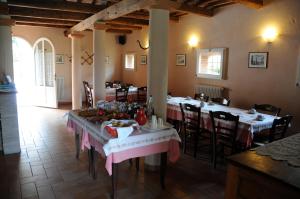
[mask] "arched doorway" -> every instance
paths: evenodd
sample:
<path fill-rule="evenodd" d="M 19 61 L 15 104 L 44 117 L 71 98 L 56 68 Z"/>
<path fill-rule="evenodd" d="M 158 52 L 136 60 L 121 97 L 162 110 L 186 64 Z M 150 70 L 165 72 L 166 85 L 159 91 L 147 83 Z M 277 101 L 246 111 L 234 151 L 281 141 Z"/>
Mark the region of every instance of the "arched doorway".
<path fill-rule="evenodd" d="M 52 43 L 49 39 L 45 38 L 39 38 L 35 43 L 33 47 L 34 55 L 34 83 L 35 101 L 35 105 L 54 108 L 57 108 L 57 98 L 56 89 L 55 66 L 55 51 L 54 47 Z"/>
<path fill-rule="evenodd" d="M 17 97 L 18 101 L 18 105 L 20 106 L 32 105 L 33 100 L 32 97 L 32 91 L 34 83 L 34 60 L 32 46 L 24 39 L 20 37 L 12 37 L 13 54 L 14 76 L 14 81 L 18 92 Z"/>

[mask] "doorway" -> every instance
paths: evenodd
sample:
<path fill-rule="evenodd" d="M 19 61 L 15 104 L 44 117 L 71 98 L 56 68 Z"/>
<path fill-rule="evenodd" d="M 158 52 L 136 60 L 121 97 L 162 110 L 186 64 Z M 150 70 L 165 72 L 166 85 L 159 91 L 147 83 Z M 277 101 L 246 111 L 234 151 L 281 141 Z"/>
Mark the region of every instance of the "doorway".
<path fill-rule="evenodd" d="M 14 80 L 17 91 L 18 91 L 17 96 L 17 100 L 18 106 L 29 106 L 33 104 L 33 94 L 32 96 L 34 81 L 34 67 L 33 50 L 31 45 L 24 39 L 20 37 L 12 37 L 13 56 L 14 76 Z"/>
<path fill-rule="evenodd" d="M 34 85 L 35 101 L 35 105 L 40 106 L 46 107 L 57 108 L 57 97 L 56 88 L 55 65 L 55 51 L 54 47 L 52 43 L 49 39 L 45 38 L 39 38 L 35 43 L 33 47 L 34 55 Z"/>

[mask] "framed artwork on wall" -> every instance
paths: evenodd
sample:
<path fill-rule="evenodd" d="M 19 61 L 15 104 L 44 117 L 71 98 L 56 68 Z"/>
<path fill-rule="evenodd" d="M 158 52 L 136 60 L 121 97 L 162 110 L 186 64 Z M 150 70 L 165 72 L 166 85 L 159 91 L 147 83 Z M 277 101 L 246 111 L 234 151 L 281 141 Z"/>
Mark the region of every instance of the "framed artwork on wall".
<path fill-rule="evenodd" d="M 179 66 L 186 66 L 186 54 L 176 54 L 176 65 Z"/>
<path fill-rule="evenodd" d="M 64 55 L 61 54 L 57 54 L 56 57 L 56 64 L 64 64 Z"/>
<path fill-rule="evenodd" d="M 147 55 L 141 55 L 140 58 L 140 64 L 142 65 L 146 65 L 147 63 Z"/>
<path fill-rule="evenodd" d="M 268 52 L 249 52 L 248 63 L 248 67 L 251 68 L 262 68 L 266 69 L 268 65 Z"/>

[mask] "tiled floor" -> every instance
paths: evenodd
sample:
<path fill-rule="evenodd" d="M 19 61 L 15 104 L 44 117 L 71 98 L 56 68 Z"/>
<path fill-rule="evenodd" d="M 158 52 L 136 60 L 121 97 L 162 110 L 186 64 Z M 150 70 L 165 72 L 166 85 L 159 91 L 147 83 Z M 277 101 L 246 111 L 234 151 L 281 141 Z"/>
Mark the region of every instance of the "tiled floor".
<path fill-rule="evenodd" d="M 102 158 L 98 158 L 97 173 L 97 179 L 93 180 L 88 173 L 87 152 L 81 152 L 79 161 L 75 158 L 74 137 L 66 130 L 66 118 L 63 117 L 67 110 L 60 110 L 32 107 L 23 107 L 19 109 L 20 137 L 22 150 L 21 154 L 8 156 L 4 157 L 0 155 L 0 199 L 19 198 L 29 199 L 40 198 L 44 199 L 59 198 L 66 199 L 70 198 L 99 199 L 105 199 L 109 198 L 111 190 L 111 180 L 104 167 L 104 162 Z M 118 187 L 118 198 L 123 199 L 163 199 L 167 198 L 182 199 L 198 199 L 207 198 L 216 199 L 224 197 L 224 193 L 225 173 L 224 169 L 214 170 L 205 160 L 196 160 L 189 156 L 183 155 L 177 163 L 168 165 L 166 180 L 166 190 L 161 190 L 159 182 L 159 173 L 144 170 L 142 161 L 140 171 L 136 173 L 135 168 L 126 161 L 119 166 Z"/>

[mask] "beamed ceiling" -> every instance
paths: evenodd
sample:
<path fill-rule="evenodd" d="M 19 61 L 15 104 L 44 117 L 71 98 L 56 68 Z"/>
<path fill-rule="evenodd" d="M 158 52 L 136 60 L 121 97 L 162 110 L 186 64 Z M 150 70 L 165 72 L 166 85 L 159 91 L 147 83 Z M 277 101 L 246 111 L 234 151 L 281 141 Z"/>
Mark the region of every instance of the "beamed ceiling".
<path fill-rule="evenodd" d="M 18 0 L 8 0 L 7 3 L 0 3 L 0 15 L 10 15 L 17 25 L 39 26 L 48 27 L 53 27 L 69 29 L 77 25 L 75 29 L 82 23 L 92 16 L 102 11 L 103 12 L 113 7 L 114 4 L 119 5 L 122 0 L 50 0 L 46 1 L 42 0 L 28 0 L 24 1 Z M 162 0 L 167 6 L 172 4 L 172 9 L 170 6 L 170 20 L 177 22 L 183 16 L 190 13 L 206 17 L 212 17 L 216 13 L 218 8 L 228 6 L 233 4 L 240 3 L 253 8 L 259 8 L 263 6 L 263 0 Z M 101 24 L 105 28 L 107 32 L 120 33 L 130 33 L 134 30 L 138 30 L 149 24 L 149 12 L 145 9 L 141 9 L 122 15 L 118 15 L 117 18 L 106 20 L 101 20 Z M 139 3 L 139 0 L 134 1 Z"/>

